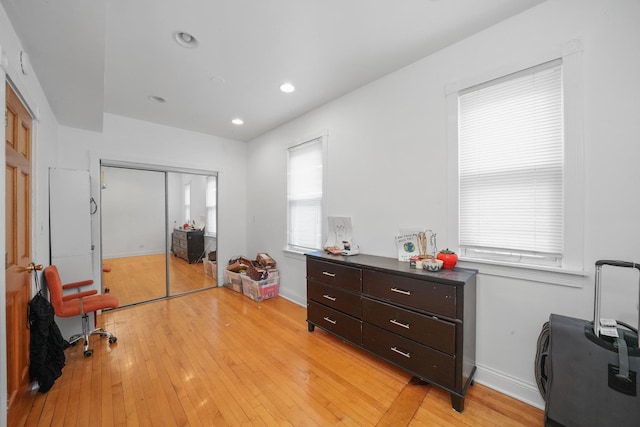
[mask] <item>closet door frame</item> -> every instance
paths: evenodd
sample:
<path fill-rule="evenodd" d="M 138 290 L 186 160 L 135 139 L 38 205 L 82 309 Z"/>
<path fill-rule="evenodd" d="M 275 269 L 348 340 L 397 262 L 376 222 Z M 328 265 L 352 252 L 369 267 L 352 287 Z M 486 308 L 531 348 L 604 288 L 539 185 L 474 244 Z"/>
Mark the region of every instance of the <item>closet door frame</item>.
<path fill-rule="evenodd" d="M 217 171 L 179 167 L 163 165 L 142 163 L 107 159 L 99 159 L 99 168 L 101 178 L 102 176 L 102 168 L 105 167 L 129 169 L 152 172 L 160 172 L 164 174 L 164 214 L 165 222 L 164 226 L 165 258 L 165 295 L 160 298 L 153 298 L 152 300 L 168 298 L 192 292 L 196 292 L 205 288 L 174 294 L 171 293 L 169 258 L 171 254 L 171 240 L 169 210 L 169 190 L 168 177 L 169 173 L 196 175 L 205 176 L 215 176 L 218 188 L 219 188 L 219 175 Z M 103 259 L 102 236 L 102 212 L 100 218 L 100 246 L 99 244 L 100 253 L 99 260 L 101 266 Z M 216 246 L 218 246 L 219 240 L 219 236 L 216 232 Z M 102 201 L 100 196 L 99 202 L 101 211 L 102 209 Z M 215 277 L 219 287 L 220 285 L 219 277 Z M 102 279 L 100 285 L 104 288 Z M 99 186 L 102 187 L 102 181 Z M 216 230 L 218 230 L 217 223 Z"/>

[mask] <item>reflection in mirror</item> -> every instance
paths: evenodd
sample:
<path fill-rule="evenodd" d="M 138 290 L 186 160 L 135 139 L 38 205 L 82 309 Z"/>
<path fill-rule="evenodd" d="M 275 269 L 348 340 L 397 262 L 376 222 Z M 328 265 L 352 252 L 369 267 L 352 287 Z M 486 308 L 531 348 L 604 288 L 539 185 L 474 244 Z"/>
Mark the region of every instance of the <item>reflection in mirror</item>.
<path fill-rule="evenodd" d="M 163 297 L 166 293 L 165 254 L 166 250 L 165 237 L 165 176 L 163 172 L 112 167 L 101 167 L 101 232 L 103 270 L 110 270 L 103 273 L 103 287 L 119 298 L 120 307 Z"/>
<path fill-rule="evenodd" d="M 169 295 L 175 295 L 217 285 L 216 280 L 217 271 L 216 267 L 217 235 L 217 180 L 216 176 L 169 172 L 167 176 L 168 198 L 168 245 L 171 254 L 168 259 L 169 273 Z"/>
<path fill-rule="evenodd" d="M 217 176 L 102 166 L 101 171 L 101 214 L 103 277 L 103 286 L 119 298 L 121 306 L 129 305 L 210 287 L 217 286 L 215 264 L 217 245 Z"/>

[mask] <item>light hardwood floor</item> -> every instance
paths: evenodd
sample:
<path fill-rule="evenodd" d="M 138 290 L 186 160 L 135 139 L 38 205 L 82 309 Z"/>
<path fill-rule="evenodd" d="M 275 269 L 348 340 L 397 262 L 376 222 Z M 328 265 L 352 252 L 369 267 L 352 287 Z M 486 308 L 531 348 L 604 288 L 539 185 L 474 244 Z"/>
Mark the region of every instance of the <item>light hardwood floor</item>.
<path fill-rule="evenodd" d="M 103 274 L 104 287 L 109 289 L 112 294 L 118 297 L 120 306 L 124 306 L 154 299 L 166 297 L 166 257 L 163 253 L 139 256 L 105 259 L 103 263 L 111 267 L 111 271 Z M 205 274 L 202 262 L 190 264 L 187 261 L 169 254 L 169 278 L 171 295 L 179 294 L 208 287 L 217 286 L 216 278 Z"/>
<path fill-rule="evenodd" d="M 463 414 L 452 410 L 449 394 L 433 386 L 414 384 L 410 375 L 318 329 L 311 333 L 307 331 L 305 308 L 278 297 L 259 303 L 226 288 L 214 288 L 179 297 L 111 311 L 99 316 L 99 323 L 119 338 L 113 346 L 97 337 L 92 340 L 94 355 L 85 359 L 80 345 L 66 350 L 67 362 L 62 375 L 47 394 L 29 391 L 8 426 L 25 426 L 253 426 L 543 426 L 543 412 L 476 383 L 469 389 Z"/>

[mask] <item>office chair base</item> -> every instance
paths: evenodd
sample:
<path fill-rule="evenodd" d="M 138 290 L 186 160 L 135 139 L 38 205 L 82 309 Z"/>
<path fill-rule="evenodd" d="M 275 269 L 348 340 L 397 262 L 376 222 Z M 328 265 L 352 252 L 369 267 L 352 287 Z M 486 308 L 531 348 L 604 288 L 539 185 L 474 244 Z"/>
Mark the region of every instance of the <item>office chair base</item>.
<path fill-rule="evenodd" d="M 84 340 L 83 352 L 85 357 L 90 357 L 93 353 L 93 349 L 89 349 L 89 337 L 92 335 L 98 335 L 104 338 L 108 338 L 109 345 L 117 342 L 117 337 L 102 328 L 97 328 L 89 331 L 89 325 L 88 314 L 83 314 L 82 319 L 83 333 L 74 335 L 69 339 L 69 345 L 76 345 L 80 340 Z"/>

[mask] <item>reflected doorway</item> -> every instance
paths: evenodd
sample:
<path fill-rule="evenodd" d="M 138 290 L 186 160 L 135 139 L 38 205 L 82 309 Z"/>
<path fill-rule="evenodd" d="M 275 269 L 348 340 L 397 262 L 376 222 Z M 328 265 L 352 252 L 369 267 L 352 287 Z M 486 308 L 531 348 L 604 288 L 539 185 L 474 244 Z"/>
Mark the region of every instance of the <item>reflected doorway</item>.
<path fill-rule="evenodd" d="M 215 259 L 217 247 L 217 176 L 213 172 L 162 170 L 137 165 L 109 164 L 101 164 L 101 228 L 102 240 L 103 288 L 118 297 L 121 306 L 131 305 L 217 286 L 215 265 L 209 258 Z"/>

